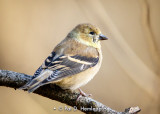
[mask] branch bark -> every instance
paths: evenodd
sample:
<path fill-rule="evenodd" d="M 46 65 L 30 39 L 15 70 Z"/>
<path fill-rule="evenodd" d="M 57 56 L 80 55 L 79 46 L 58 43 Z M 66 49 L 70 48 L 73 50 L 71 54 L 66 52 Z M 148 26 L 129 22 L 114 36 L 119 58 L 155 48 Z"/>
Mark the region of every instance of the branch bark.
<path fill-rule="evenodd" d="M 78 97 L 80 94 L 79 92 L 72 92 L 68 90 L 64 90 L 57 86 L 53 84 L 49 84 L 41 87 L 34 91 L 34 93 L 51 99 L 54 100 L 59 101 L 59 102 L 67 104 L 71 106 L 75 109 L 77 108 L 79 110 L 85 113 L 90 113 L 103 114 L 135 114 L 141 111 L 139 107 L 131 107 L 124 110 L 126 111 L 122 112 L 119 112 L 112 109 L 95 100 L 88 97 L 83 97 L 82 95 L 76 103 L 76 101 Z M 32 76 L 21 73 L 19 73 L 11 71 L 4 70 L 0 70 L 0 86 L 4 86 L 9 87 L 16 89 L 22 86 L 31 79 Z"/>

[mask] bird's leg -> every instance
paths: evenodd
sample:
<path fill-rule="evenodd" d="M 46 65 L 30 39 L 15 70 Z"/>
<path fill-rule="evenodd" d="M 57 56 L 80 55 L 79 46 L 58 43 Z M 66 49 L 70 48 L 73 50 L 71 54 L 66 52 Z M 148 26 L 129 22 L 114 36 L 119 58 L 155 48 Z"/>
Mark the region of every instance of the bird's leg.
<path fill-rule="evenodd" d="M 89 97 L 93 95 L 91 94 L 87 94 L 84 92 L 79 88 L 78 89 L 80 93 L 80 95 L 87 97 Z"/>
<path fill-rule="evenodd" d="M 77 99 L 76 102 L 76 106 L 77 104 L 77 102 L 81 96 L 88 97 L 92 96 L 92 94 L 87 94 L 84 92 L 79 88 L 78 89 L 80 93 L 80 94 Z"/>

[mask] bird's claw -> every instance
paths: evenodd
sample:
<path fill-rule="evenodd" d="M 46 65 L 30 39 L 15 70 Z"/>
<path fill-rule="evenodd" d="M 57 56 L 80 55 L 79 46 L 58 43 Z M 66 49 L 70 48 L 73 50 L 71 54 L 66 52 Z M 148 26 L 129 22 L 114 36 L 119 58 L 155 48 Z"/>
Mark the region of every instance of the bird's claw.
<path fill-rule="evenodd" d="M 85 97 L 91 97 L 93 95 L 91 94 L 87 94 L 84 92 L 79 88 L 78 91 L 79 89 L 80 94 L 77 99 L 76 101 L 76 105 L 77 105 L 77 101 L 78 102 L 80 97 L 84 96 Z"/>

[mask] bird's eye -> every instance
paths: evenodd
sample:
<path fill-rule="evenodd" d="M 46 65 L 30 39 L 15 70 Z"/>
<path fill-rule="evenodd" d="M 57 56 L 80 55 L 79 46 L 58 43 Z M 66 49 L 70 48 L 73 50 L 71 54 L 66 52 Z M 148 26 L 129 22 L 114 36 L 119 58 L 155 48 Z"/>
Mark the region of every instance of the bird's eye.
<path fill-rule="evenodd" d="M 94 32 L 90 32 L 89 34 L 94 35 L 95 33 Z"/>

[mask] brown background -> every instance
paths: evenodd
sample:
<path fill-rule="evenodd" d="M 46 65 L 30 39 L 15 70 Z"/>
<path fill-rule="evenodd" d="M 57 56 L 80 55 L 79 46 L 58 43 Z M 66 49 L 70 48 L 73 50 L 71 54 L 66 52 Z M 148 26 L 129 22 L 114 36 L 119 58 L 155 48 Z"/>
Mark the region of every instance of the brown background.
<path fill-rule="evenodd" d="M 87 93 L 92 93 L 93 98 L 114 109 L 122 112 L 125 108 L 138 105 L 142 110 L 141 114 L 160 114 L 159 92 L 160 93 L 159 87 L 160 85 L 160 30 L 160 0 L 81 0 L 0 0 L 0 69 L 5 69 L 32 75 L 56 45 L 56 44 L 62 40 L 73 27 L 80 23 L 88 22 L 97 25 L 110 40 L 102 42 L 103 58 L 103 63 L 99 72 L 92 81 L 82 88 Z M 43 114 L 60 113 L 59 111 L 53 111 L 53 107 L 64 107 L 65 105 L 55 101 L 33 94 L 29 94 L 26 92 L 12 89 L 4 87 L 0 87 L 0 114 Z M 62 111 L 63 113 L 67 111 Z"/>

